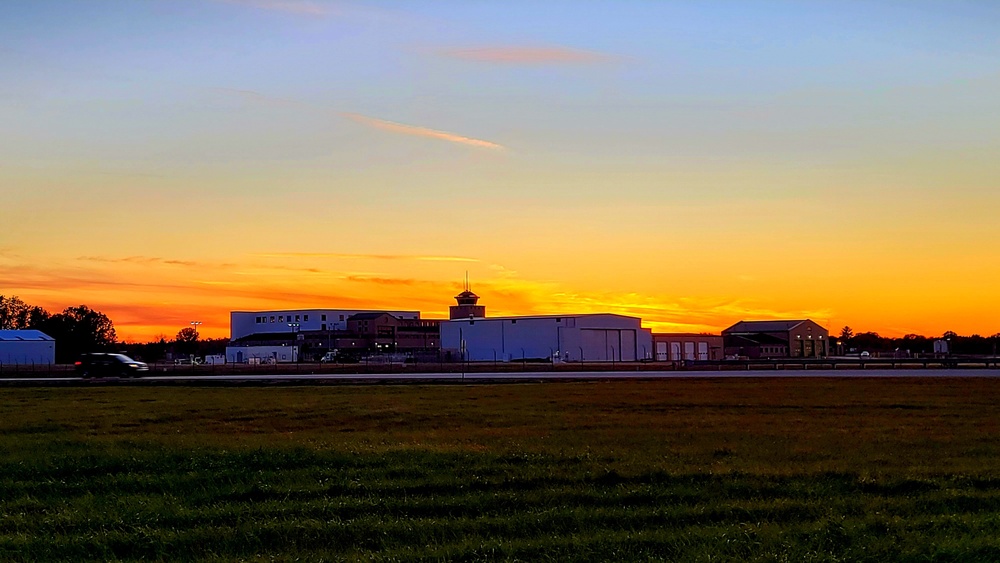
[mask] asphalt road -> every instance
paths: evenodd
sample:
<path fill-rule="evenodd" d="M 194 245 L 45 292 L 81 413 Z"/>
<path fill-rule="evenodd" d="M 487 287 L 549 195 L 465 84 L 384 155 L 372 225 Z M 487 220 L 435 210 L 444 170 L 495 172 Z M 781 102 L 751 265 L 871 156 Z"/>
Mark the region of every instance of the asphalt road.
<path fill-rule="evenodd" d="M 274 384 L 322 384 L 336 382 L 498 382 L 637 379 L 648 380 L 665 379 L 777 378 L 888 378 L 911 377 L 941 378 L 1000 377 L 1000 369 L 902 369 L 860 370 L 856 369 L 822 370 L 806 370 L 648 371 L 515 372 L 495 373 L 415 373 L 363 374 L 289 374 L 279 375 L 257 374 L 225 375 L 152 375 L 134 379 L 106 378 L 83 379 L 79 377 L 9 378 L 0 379 L 0 384 L 20 386 L 147 384 Z"/>

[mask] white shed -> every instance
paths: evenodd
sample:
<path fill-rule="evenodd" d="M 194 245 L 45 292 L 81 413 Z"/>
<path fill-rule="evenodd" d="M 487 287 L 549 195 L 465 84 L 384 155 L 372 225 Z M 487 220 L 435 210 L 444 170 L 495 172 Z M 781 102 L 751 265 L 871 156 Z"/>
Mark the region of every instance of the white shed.
<path fill-rule="evenodd" d="M 0 330 L 0 365 L 47 365 L 55 363 L 55 340 L 41 331 L 35 330 Z"/>
<path fill-rule="evenodd" d="M 298 361 L 298 346 L 227 346 L 226 351 L 225 362 L 235 364 L 247 363 L 256 364 L 293 363 Z"/>

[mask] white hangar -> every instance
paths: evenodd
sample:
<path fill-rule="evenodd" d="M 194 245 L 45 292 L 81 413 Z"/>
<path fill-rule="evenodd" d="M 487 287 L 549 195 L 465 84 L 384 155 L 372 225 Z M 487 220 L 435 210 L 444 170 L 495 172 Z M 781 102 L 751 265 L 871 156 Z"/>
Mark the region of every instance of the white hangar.
<path fill-rule="evenodd" d="M 526 359 L 549 359 L 553 361 L 593 362 L 632 361 L 652 358 L 654 352 L 651 330 L 641 328 L 641 318 L 611 314 L 581 314 L 513 317 L 486 317 L 485 307 L 478 304 L 479 297 L 471 291 L 466 280 L 465 290 L 455 298 L 458 304 L 450 307 L 450 320 L 440 322 L 441 351 L 457 360 L 480 361 L 508 361 Z"/>
<path fill-rule="evenodd" d="M 55 340 L 41 331 L 35 330 L 0 330 L 0 364 L 9 365 L 17 364 L 22 365 L 42 365 L 55 363 Z"/>
<path fill-rule="evenodd" d="M 563 315 L 453 319 L 440 324 L 442 350 L 457 359 L 463 358 L 470 361 L 508 361 L 526 359 L 550 358 L 554 361 L 588 362 L 633 361 L 651 358 L 653 353 L 651 330 L 641 328 L 641 319 L 613 314 L 576 314 Z"/>

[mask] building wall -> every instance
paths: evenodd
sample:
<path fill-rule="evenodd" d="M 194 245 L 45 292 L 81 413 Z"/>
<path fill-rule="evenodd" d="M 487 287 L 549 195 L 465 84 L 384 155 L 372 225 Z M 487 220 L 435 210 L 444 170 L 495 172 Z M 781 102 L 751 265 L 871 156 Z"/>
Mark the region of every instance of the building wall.
<path fill-rule="evenodd" d="M 231 339 L 238 339 L 256 333 L 293 332 L 293 327 L 288 326 L 288 323 L 299 323 L 295 331 L 347 330 L 347 319 L 354 314 L 363 313 L 377 313 L 386 312 L 400 319 L 420 319 L 419 311 L 393 311 L 330 309 L 306 309 L 302 310 L 240 311 L 231 312 Z"/>
<path fill-rule="evenodd" d="M 286 363 L 298 361 L 297 346 L 238 346 L 238 347 L 226 347 L 226 362 L 231 363 L 249 363 L 253 361 L 258 361 L 265 364 L 266 359 L 276 363 Z"/>
<path fill-rule="evenodd" d="M 790 357 L 820 357 L 828 355 L 829 335 L 828 330 L 809 319 L 788 332 L 789 353 Z"/>
<path fill-rule="evenodd" d="M 465 359 L 472 361 L 504 361 L 552 358 L 557 361 L 632 361 L 652 356 L 653 348 L 650 330 L 641 328 L 641 319 L 608 314 L 591 315 L 546 316 L 538 317 L 511 317 L 442 321 L 441 326 L 441 344 L 443 351 L 452 353 L 456 359 L 462 358 L 462 342 L 465 342 Z"/>
<path fill-rule="evenodd" d="M 0 332 L 0 365 L 46 365 L 55 363 L 55 341 L 47 335 L 36 330 L 5 330 Z"/>
<path fill-rule="evenodd" d="M 688 333 L 654 333 L 652 336 L 655 349 L 654 360 L 659 361 L 708 360 L 720 360 L 724 358 L 723 337 L 719 335 Z"/>

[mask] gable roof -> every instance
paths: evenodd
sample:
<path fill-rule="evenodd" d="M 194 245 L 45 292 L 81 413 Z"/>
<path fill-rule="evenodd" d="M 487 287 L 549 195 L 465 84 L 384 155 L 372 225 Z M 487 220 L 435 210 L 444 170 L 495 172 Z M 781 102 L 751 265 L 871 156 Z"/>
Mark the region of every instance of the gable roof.
<path fill-rule="evenodd" d="M 739 322 L 724 330 L 723 333 L 749 333 L 772 332 L 783 332 L 790 331 L 807 320 L 781 320 L 759 321 L 744 321 Z"/>
<path fill-rule="evenodd" d="M 750 347 L 764 345 L 779 345 L 788 346 L 788 341 L 782 338 L 768 334 L 762 333 L 754 334 L 736 334 L 728 336 L 728 342 L 727 347 L 733 347 L 746 346 Z"/>
<path fill-rule="evenodd" d="M 42 332 L 37 330 L 0 330 L 0 341 L 53 341 L 55 339 Z"/>

